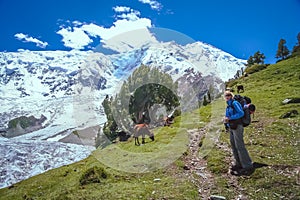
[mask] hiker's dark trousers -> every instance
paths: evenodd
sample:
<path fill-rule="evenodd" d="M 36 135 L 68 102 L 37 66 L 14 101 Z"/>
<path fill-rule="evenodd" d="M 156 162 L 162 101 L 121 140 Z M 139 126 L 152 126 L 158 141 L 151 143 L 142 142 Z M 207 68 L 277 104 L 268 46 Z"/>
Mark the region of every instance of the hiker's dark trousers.
<path fill-rule="evenodd" d="M 230 141 L 234 157 L 236 162 L 235 164 L 243 168 L 248 168 L 252 167 L 252 161 L 246 148 L 244 142 L 243 136 L 244 132 L 244 128 L 242 124 L 239 124 L 235 130 L 230 129 Z"/>

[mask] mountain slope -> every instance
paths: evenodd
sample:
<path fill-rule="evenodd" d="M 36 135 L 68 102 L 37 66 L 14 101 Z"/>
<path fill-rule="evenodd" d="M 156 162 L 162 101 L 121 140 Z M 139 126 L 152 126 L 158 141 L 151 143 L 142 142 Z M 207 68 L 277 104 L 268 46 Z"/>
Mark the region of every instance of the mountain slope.
<path fill-rule="evenodd" d="M 81 91 L 94 94 L 102 99 L 107 95 L 115 94 L 121 82 L 127 78 L 133 70 L 143 64 L 152 67 L 156 67 L 166 73 L 169 73 L 175 81 L 180 78 L 188 75 L 187 71 L 194 71 L 201 74 L 207 85 L 214 85 L 216 93 L 223 89 L 222 81 L 228 80 L 239 70 L 243 70 L 245 61 L 234 57 L 216 48 L 206 44 L 198 42 L 184 46 L 179 45 L 174 42 L 160 43 L 147 44 L 138 49 L 123 53 L 111 55 L 105 55 L 101 53 L 77 51 L 43 51 L 37 52 L 25 50 L 18 52 L 1 52 L 0 57 L 0 95 L 3 100 L 0 128 L 4 128 L 8 120 L 20 116 L 20 114 L 33 114 L 37 117 L 43 114 L 49 119 L 53 118 L 53 114 L 36 109 L 43 107 L 41 104 L 34 106 L 39 108 L 29 109 L 26 106 L 21 109 L 13 108 L 16 106 L 10 102 L 15 101 L 18 106 L 24 101 L 56 101 L 56 99 L 69 97 Z M 196 76 L 194 81 L 199 81 Z"/>
<path fill-rule="evenodd" d="M 101 52 L 65 51 L 32 51 L 24 50 L 17 52 L 0 52 L 0 98 L 1 102 L 0 123 L 0 131 L 5 130 L 9 121 L 20 116 L 33 116 L 37 118 L 43 115 L 47 118 L 41 125 L 42 129 L 3 141 L 0 146 L 0 150 L 9 148 L 13 143 L 24 146 L 32 141 L 37 142 L 57 142 L 56 147 L 62 155 L 66 154 L 72 158 L 81 153 L 80 151 L 74 151 L 70 156 L 64 144 L 60 142 L 77 130 L 85 130 L 90 127 L 101 126 L 107 121 L 101 103 L 107 95 L 111 96 L 115 95 L 125 79 L 138 67 L 142 64 L 157 68 L 162 71 L 171 75 L 174 81 L 179 81 L 179 95 L 189 97 L 191 87 L 194 97 L 188 99 L 191 106 L 185 105 L 189 108 L 198 107 L 198 101 L 202 99 L 209 89 L 213 89 L 212 96 L 216 96 L 224 87 L 223 81 L 229 78 L 244 66 L 245 61 L 234 57 L 212 46 L 199 42 L 183 46 L 173 42 L 153 43 L 145 44 L 140 48 L 121 53 L 110 55 L 105 55 Z M 37 174 L 36 166 L 32 164 L 24 174 L 20 168 L 15 168 L 8 174 L 6 169 L 9 165 L 0 167 L 2 172 L 1 179 L 4 183 L 0 187 L 4 187 L 28 177 L 33 171 Z M 15 152 L 12 161 L 9 154 L 3 156 L 0 160 L 14 162 L 25 159 L 30 163 L 47 162 L 39 157 L 31 157 L 28 151 L 30 145 L 19 150 L 16 145 L 10 150 Z M 48 145 L 40 145 L 41 156 L 49 157 L 49 166 L 45 169 L 39 168 L 40 172 L 65 164 L 70 164 L 72 159 L 65 159 L 70 161 L 61 163 L 50 153 L 45 150 Z M 77 138 L 82 141 L 82 145 L 73 144 L 74 148 L 83 149 L 82 154 L 86 156 L 86 148 L 91 151 L 94 147 L 89 146 L 92 142 L 85 143 L 85 138 Z M 89 138 L 91 142 L 97 136 L 97 131 Z M 11 174 L 17 178 L 13 181 Z M 3 136 L 8 136 L 4 132 Z M 55 160 L 54 164 L 51 159 Z"/>
<path fill-rule="evenodd" d="M 235 199 L 239 198 L 246 199 L 275 199 L 279 198 L 288 199 L 298 199 L 300 195 L 299 191 L 299 115 L 293 118 L 279 119 L 280 115 L 292 109 L 300 110 L 299 103 L 283 105 L 281 103 L 285 98 L 298 97 L 299 93 L 300 57 L 281 62 L 277 64 L 268 66 L 268 68 L 244 78 L 235 81 L 235 83 L 243 84 L 246 91 L 244 95 L 250 96 L 257 109 L 254 122 L 245 131 L 245 141 L 254 162 L 264 164 L 265 167 L 257 168 L 250 177 L 233 177 L 227 173 L 231 159 L 228 138 L 228 134 L 222 133 L 214 148 L 207 157 L 208 165 L 202 167 L 210 169 L 214 176 L 212 180 L 215 184 L 208 188 L 201 188 L 204 190 L 210 189 L 210 194 L 216 194 L 224 196 L 228 199 Z M 80 198 L 93 199 L 97 198 L 114 199 L 139 198 L 148 199 L 152 198 L 157 199 L 200 199 L 201 190 L 193 185 L 190 178 L 185 175 L 186 167 L 184 161 L 186 154 L 172 164 L 163 169 L 157 170 L 150 173 L 134 174 L 116 171 L 98 162 L 95 155 L 77 163 L 52 170 L 16 184 L 11 187 L 0 190 L 0 198 L 7 199 L 30 198 L 47 199 L 76 199 Z M 139 147 L 134 146 L 133 141 L 112 145 L 111 148 L 117 147 L 134 152 L 156 152 L 150 148 L 160 144 L 172 142 L 172 134 L 177 131 L 177 126 L 192 129 L 204 127 L 200 123 L 191 125 L 187 123 L 199 115 L 199 110 L 183 116 L 177 120 L 186 122 L 186 124 L 175 123 L 173 128 L 165 127 L 157 135 L 156 141 Z M 86 171 L 96 166 L 103 168 L 108 177 L 98 179 L 99 183 L 88 183 L 81 186 L 80 182 Z M 200 108 L 201 119 L 207 120 L 211 112 L 208 110 L 224 105 L 224 101 L 220 99 L 209 106 Z M 107 156 L 107 150 L 98 149 L 97 153 L 105 152 Z M 220 126 L 215 128 L 222 129 L 222 122 L 216 122 Z M 193 175 L 198 179 L 205 174 Z M 219 112 L 221 118 L 224 112 Z M 124 159 L 128 155 L 123 155 Z M 142 154 L 139 159 L 143 159 Z"/>
<path fill-rule="evenodd" d="M 227 172 L 232 160 L 230 157 L 231 153 L 228 134 L 221 134 L 220 141 L 209 156 L 208 161 L 209 168 L 214 172 L 216 184 L 212 191 L 214 193 L 225 195 L 229 199 L 236 199 L 243 196 L 247 199 L 299 199 L 300 195 L 299 177 L 300 163 L 300 150 L 299 146 L 300 118 L 299 114 L 282 119 L 281 116 L 293 110 L 300 111 L 300 103 L 283 104 L 284 99 L 299 98 L 300 90 L 300 57 L 285 60 L 273 65 L 270 65 L 265 69 L 246 77 L 235 80 L 230 83 L 234 87 L 240 84 L 244 85 L 245 91 L 242 95 L 249 96 L 257 108 L 251 125 L 245 129 L 244 137 L 246 145 L 251 157 L 257 168 L 251 176 L 246 178 L 242 177 L 233 177 L 227 174 Z"/>

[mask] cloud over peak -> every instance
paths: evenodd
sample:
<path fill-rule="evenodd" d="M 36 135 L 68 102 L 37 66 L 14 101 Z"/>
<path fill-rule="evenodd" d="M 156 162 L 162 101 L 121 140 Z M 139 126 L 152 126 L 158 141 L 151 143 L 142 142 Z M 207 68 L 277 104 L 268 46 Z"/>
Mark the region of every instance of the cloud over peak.
<path fill-rule="evenodd" d="M 134 30 L 153 27 L 152 26 L 151 20 L 147 18 L 141 18 L 140 15 L 141 15 L 139 11 L 131 9 L 130 7 L 122 6 L 117 6 L 112 9 L 116 12 L 115 21 L 112 26 L 107 28 L 93 23 L 87 23 L 76 21 L 71 22 L 67 20 L 68 26 L 64 25 L 59 27 L 60 28 L 56 33 L 62 36 L 62 41 L 64 44 L 64 46 L 74 49 L 85 49 L 90 44 L 94 42 L 93 38 L 94 39 L 99 39 L 99 45 L 101 41 L 104 44 L 109 40 L 114 37 L 127 32 Z"/>

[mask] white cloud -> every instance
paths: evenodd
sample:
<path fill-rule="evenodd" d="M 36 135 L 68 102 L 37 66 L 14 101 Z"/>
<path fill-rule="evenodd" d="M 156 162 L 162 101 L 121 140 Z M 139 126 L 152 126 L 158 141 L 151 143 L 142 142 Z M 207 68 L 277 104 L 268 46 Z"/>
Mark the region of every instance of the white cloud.
<path fill-rule="evenodd" d="M 116 12 L 130 12 L 132 9 L 130 7 L 122 6 L 117 6 L 112 8 L 114 9 L 113 10 Z"/>
<path fill-rule="evenodd" d="M 74 26 L 79 26 L 83 24 L 83 23 L 76 20 L 77 21 L 74 21 L 72 22 Z"/>
<path fill-rule="evenodd" d="M 104 41 L 103 44 L 104 47 L 111 49 L 118 52 L 124 52 L 132 50 L 134 48 L 139 48 L 148 43 L 155 43 L 159 42 L 156 39 L 149 30 L 145 28 L 141 28 L 141 29 L 130 30 L 130 31 L 117 35 L 114 37 Z"/>
<path fill-rule="evenodd" d="M 139 19 L 139 15 L 136 14 L 138 13 L 123 13 L 117 16 L 117 17 L 121 19 L 128 19 L 130 21 L 135 21 Z"/>
<path fill-rule="evenodd" d="M 116 13 L 120 13 L 116 15 L 116 18 L 121 19 L 127 19 L 131 21 L 134 21 L 139 19 L 141 13 L 139 11 L 131 9 L 130 7 L 120 6 L 116 6 L 118 7 L 114 7 L 113 9 Z"/>
<path fill-rule="evenodd" d="M 158 10 L 158 11 L 162 9 L 163 5 L 162 7 L 162 4 L 157 1 L 153 0 L 140 0 L 138 1 L 145 4 L 149 4 L 153 10 Z"/>
<path fill-rule="evenodd" d="M 113 8 L 118 14 L 116 17 L 116 20 L 111 27 L 106 28 L 102 26 L 97 25 L 93 23 L 87 24 L 76 21 L 72 23 L 67 27 L 61 26 L 59 31 L 56 32 L 64 38 L 62 40 L 65 46 L 75 49 L 83 49 L 93 42 L 92 37 L 94 38 L 101 37 L 101 43 L 108 48 L 110 47 L 109 44 L 113 44 L 114 48 L 117 46 L 115 42 L 112 42 L 116 36 L 124 34 L 124 33 L 139 29 L 145 29 L 153 26 L 152 25 L 151 20 L 147 18 L 140 18 L 140 12 L 127 7 L 118 6 Z M 141 44 L 141 42 L 136 42 L 138 40 L 154 40 L 151 34 L 143 34 L 143 38 L 135 38 L 135 42 L 133 42 L 131 37 L 131 42 L 127 42 L 133 45 L 134 44 Z M 123 40 L 127 40 L 128 38 L 123 38 Z"/>
<path fill-rule="evenodd" d="M 65 46 L 74 49 L 85 49 L 83 48 L 92 42 L 92 41 L 86 33 L 80 27 L 76 27 L 72 29 L 73 28 L 69 27 L 67 28 L 62 28 L 58 31 L 56 32 L 59 34 L 63 37 L 62 41 L 63 41 Z"/>
<path fill-rule="evenodd" d="M 44 42 L 36 38 L 34 38 L 22 33 L 18 33 L 14 35 L 16 38 L 17 39 L 24 42 L 31 42 L 35 43 L 37 47 L 44 48 L 49 44 L 46 42 Z"/>

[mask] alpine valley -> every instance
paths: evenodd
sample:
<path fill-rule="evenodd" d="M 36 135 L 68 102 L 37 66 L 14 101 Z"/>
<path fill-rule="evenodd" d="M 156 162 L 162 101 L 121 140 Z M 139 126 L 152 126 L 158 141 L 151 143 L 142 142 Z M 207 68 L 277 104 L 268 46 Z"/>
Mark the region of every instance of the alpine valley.
<path fill-rule="evenodd" d="M 0 99 L 1 103 L 0 120 L 0 129 L 1 133 L 0 142 L 1 161 L 0 172 L 0 188 L 6 187 L 15 183 L 51 169 L 72 163 L 86 158 L 95 148 L 94 140 L 106 121 L 106 117 L 101 103 L 107 95 L 112 96 L 116 94 L 124 81 L 134 70 L 143 64 L 150 67 L 157 68 L 163 72 L 170 74 L 173 80 L 178 82 L 178 93 L 180 97 L 187 96 L 192 87 L 193 95 L 190 105 L 185 105 L 187 110 L 203 98 L 210 88 L 213 88 L 213 95 L 217 97 L 224 89 L 224 82 L 233 77 L 237 72 L 244 70 L 246 61 L 235 57 L 210 45 L 200 42 L 196 42 L 183 45 L 172 42 L 156 42 L 146 43 L 137 48 L 133 48 L 124 52 L 116 52 L 112 54 L 106 54 L 94 51 L 38 51 L 20 50 L 16 52 L 0 52 Z M 34 126 L 26 127 L 17 122 L 14 127 L 8 122 L 21 117 L 33 120 Z M 92 127 L 100 127 L 86 137 L 84 131 Z M 79 134 L 73 134 L 77 131 L 83 131 Z M 78 139 L 67 139 L 72 136 Z"/>

